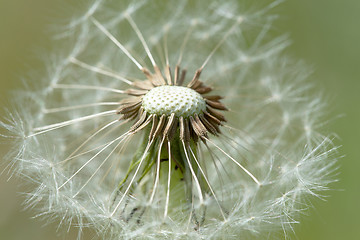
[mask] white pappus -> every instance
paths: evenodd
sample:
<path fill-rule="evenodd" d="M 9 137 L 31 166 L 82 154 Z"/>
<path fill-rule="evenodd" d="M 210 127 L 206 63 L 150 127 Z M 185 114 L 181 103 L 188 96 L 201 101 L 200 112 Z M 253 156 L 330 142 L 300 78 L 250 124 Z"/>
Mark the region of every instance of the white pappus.
<path fill-rule="evenodd" d="M 41 79 L 29 80 L 29 87 L 14 99 L 18 110 L 10 109 L 8 117 L 0 125 L 9 131 L 7 138 L 14 141 L 14 147 L 8 156 L 11 162 L 6 169 L 29 180 L 33 189 L 27 193 L 26 206 L 36 207 L 39 215 L 58 220 L 60 226 L 76 225 L 81 231 L 85 228 L 95 229 L 100 239 L 269 239 L 288 237 L 303 210 L 307 209 L 308 199 L 313 196 L 319 197 L 334 179 L 337 154 L 330 137 L 323 130 L 324 103 L 307 81 L 308 70 L 304 64 L 289 59 L 283 54 L 288 42 L 286 35 L 275 37 L 271 30 L 273 22 L 277 19 L 274 9 L 281 1 L 232 1 L 104 1 L 96 0 L 64 27 L 58 33 L 56 56 L 48 59 L 48 71 Z"/>

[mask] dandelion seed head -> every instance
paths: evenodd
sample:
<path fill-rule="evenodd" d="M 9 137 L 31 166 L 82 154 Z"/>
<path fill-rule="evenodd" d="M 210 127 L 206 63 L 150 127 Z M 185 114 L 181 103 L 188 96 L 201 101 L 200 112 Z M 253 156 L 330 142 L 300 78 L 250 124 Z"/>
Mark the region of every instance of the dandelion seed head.
<path fill-rule="evenodd" d="M 281 235 L 286 236 L 306 208 L 309 197 L 319 197 L 333 180 L 337 155 L 331 139 L 324 129 L 323 115 L 325 104 L 318 94 L 310 94 L 313 88 L 306 79 L 310 73 L 303 63 L 290 60 L 283 52 L 289 43 L 286 36 L 273 37 L 270 33 L 274 18 L 273 9 L 280 1 L 252 6 L 245 1 L 214 1 L 209 4 L 204 1 L 106 1 L 96 0 L 79 16 L 73 18 L 60 35 L 59 53 L 48 60 L 47 74 L 39 77 L 40 81 L 28 81 L 35 85 L 15 97 L 20 107 L 10 111 L 8 119 L 0 122 L 0 126 L 9 132 L 7 138 L 14 141 L 14 149 L 9 154 L 9 171 L 22 176 L 31 182 L 32 188 L 27 194 L 26 206 L 38 208 L 39 216 L 58 220 L 60 226 L 96 229 L 99 239 L 262 239 Z"/>

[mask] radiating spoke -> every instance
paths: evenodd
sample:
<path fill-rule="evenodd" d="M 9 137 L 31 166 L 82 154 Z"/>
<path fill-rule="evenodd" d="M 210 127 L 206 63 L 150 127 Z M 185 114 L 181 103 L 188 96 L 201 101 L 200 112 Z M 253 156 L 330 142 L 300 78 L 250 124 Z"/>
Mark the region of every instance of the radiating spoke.
<path fill-rule="evenodd" d="M 118 158 L 117 161 L 113 161 L 111 165 L 110 165 L 108 169 L 103 176 L 99 183 L 102 183 L 106 178 L 109 174 L 111 170 L 119 171 L 118 170 L 122 168 L 119 168 L 119 166 L 120 162 L 120 158 Z M 118 153 L 118 156 L 121 156 L 122 152 L 126 149 L 127 149 L 128 144 L 130 141 L 133 135 L 128 135 L 130 136 L 126 137 L 125 142 L 121 147 Z M 111 183 L 115 184 L 116 178 L 116 174 L 115 172 L 113 179 L 114 181 Z"/>
<path fill-rule="evenodd" d="M 167 217 L 169 204 L 170 194 L 171 177 L 171 160 L 172 162 L 171 153 L 171 144 L 169 140 L 168 142 L 168 153 L 169 157 L 168 162 L 169 166 L 168 171 L 168 175 L 167 190 L 165 206 L 164 216 L 164 220 Z"/>
<path fill-rule="evenodd" d="M 126 138 L 126 135 L 124 138 L 120 140 L 120 141 L 108 155 L 102 162 L 94 172 L 89 178 L 77 192 L 74 196 L 73 194 L 73 198 L 77 196 L 86 186 L 101 168 L 111 156 L 120 145 Z"/>
<path fill-rule="evenodd" d="M 64 163 L 73 158 L 74 154 L 76 153 L 92 139 L 96 136 L 101 132 L 118 122 L 120 122 L 117 120 L 115 120 L 107 124 L 98 130 L 89 137 L 79 146 L 64 160 L 58 163 Z M 91 149 L 90 151 L 92 151 Z"/>
<path fill-rule="evenodd" d="M 92 119 L 99 117 L 112 115 L 118 111 L 115 110 L 110 110 L 112 111 L 108 111 L 90 115 L 74 119 L 58 123 L 40 127 L 33 129 L 36 133 L 30 135 L 27 137 L 32 137 L 43 133 L 57 129 L 74 124 L 84 121 Z"/>
<path fill-rule="evenodd" d="M 243 18 L 239 17 L 236 21 L 234 25 L 230 28 L 228 32 L 227 31 L 223 37 L 214 48 L 210 53 L 200 68 L 202 70 L 206 65 L 211 58 L 218 49 L 226 40 L 233 32 L 243 20 Z"/>
<path fill-rule="evenodd" d="M 187 161 L 192 175 L 195 182 L 196 187 L 199 195 L 200 205 L 203 205 L 204 203 L 204 201 L 202 191 L 198 178 L 197 178 L 195 173 L 192 167 L 188 154 L 185 144 L 184 140 L 182 140 L 182 143 L 186 158 Z"/>
<path fill-rule="evenodd" d="M 100 67 L 92 66 L 77 59 L 73 57 L 72 57 L 68 60 L 72 63 L 78 66 L 91 71 L 97 73 L 107 76 L 112 77 L 130 85 L 132 85 L 132 81 L 129 80 L 123 77 L 116 73 L 111 72 L 101 68 Z"/>
<path fill-rule="evenodd" d="M 165 138 L 163 138 L 160 144 L 158 152 L 157 161 L 156 173 L 156 177 L 152 193 L 150 198 L 149 203 L 150 204 L 152 203 L 155 195 L 159 180 L 160 176 L 160 168 L 161 160 L 160 162 L 161 153 L 161 149 L 163 145 L 164 139 Z"/>
<path fill-rule="evenodd" d="M 85 167 L 91 162 L 100 154 L 104 151 L 115 142 L 119 140 L 124 137 L 125 137 L 130 133 L 128 132 L 125 133 L 119 137 L 107 144 L 99 151 L 85 163 L 68 179 L 57 189 L 60 189 L 66 185 L 69 182 Z"/>
<path fill-rule="evenodd" d="M 79 105 L 64 107 L 54 108 L 48 109 L 44 109 L 43 112 L 47 114 L 54 113 L 56 113 L 66 111 L 75 110 L 89 107 L 104 106 L 115 106 L 119 105 L 119 102 L 101 102 L 97 103 L 94 103 Z"/>
<path fill-rule="evenodd" d="M 71 84 L 57 84 L 53 86 L 55 87 L 53 88 L 58 89 L 73 89 L 90 90 L 99 90 L 106 91 L 123 94 L 126 91 L 122 90 L 111 88 L 96 86 L 85 85 Z"/>
<path fill-rule="evenodd" d="M 130 15 L 127 15 L 126 17 L 130 24 L 133 29 L 137 35 L 141 42 L 151 62 L 153 66 L 156 66 L 156 63 L 154 59 L 146 42 L 141 32 L 134 21 L 133 20 Z"/>
<path fill-rule="evenodd" d="M 189 148 L 190 152 L 191 152 L 194 159 L 207 184 L 216 202 L 219 207 L 222 216 L 226 221 L 226 218 L 221 205 L 220 204 L 216 195 L 206 175 L 196 157 L 195 154 L 191 148 Z"/>
<path fill-rule="evenodd" d="M 195 25 L 194 24 L 189 28 L 188 29 L 183 40 L 182 44 L 180 48 L 178 62 L 177 60 L 177 65 L 180 66 L 182 59 L 185 48 L 191 34 L 193 30 Z"/>
<path fill-rule="evenodd" d="M 142 65 L 137 61 L 135 59 L 121 43 L 105 28 L 102 24 L 98 22 L 95 18 L 91 17 L 91 20 L 99 30 L 103 32 L 114 44 L 120 48 L 122 52 L 124 52 L 131 61 L 141 70 L 143 69 Z"/>
<path fill-rule="evenodd" d="M 261 184 L 254 175 L 239 163 L 232 157 L 217 145 L 213 142 L 211 141 L 207 138 L 205 138 L 206 140 L 212 144 L 219 150 L 223 153 L 237 165 L 248 175 L 253 179 L 255 183 L 256 183 L 260 186 Z"/>
<path fill-rule="evenodd" d="M 139 162 L 138 167 L 137 167 L 133 176 L 127 188 L 123 194 L 121 198 L 115 207 L 113 211 L 110 216 L 113 216 L 116 212 L 127 195 L 139 171 L 147 153 L 148 153 L 149 149 L 151 146 L 153 142 L 154 141 L 150 141 L 147 145 L 145 150 Z"/>

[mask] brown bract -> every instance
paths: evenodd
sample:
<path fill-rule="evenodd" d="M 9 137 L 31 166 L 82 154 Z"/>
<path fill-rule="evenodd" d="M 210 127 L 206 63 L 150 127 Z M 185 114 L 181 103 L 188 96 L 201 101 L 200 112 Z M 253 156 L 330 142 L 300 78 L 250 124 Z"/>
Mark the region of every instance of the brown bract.
<path fill-rule="evenodd" d="M 173 77 L 169 66 L 165 67 L 164 75 L 156 65 L 152 74 L 148 69 L 144 68 L 142 70 L 147 79 L 143 81 L 137 81 L 132 83 L 133 88 L 128 89 L 124 92 L 130 96 L 121 102 L 117 112 L 120 116 L 120 120 L 135 120 L 130 130 L 133 135 L 151 124 L 151 130 L 149 136 L 149 142 L 159 137 L 165 139 L 171 140 L 179 128 L 179 139 L 187 144 L 192 140 L 196 143 L 199 139 L 205 142 L 209 134 L 218 135 L 221 133 L 219 126 L 226 120 L 222 113 L 217 110 L 226 111 L 227 109 L 220 101 L 223 97 L 216 95 L 208 95 L 213 89 L 199 80 L 202 70 L 201 68 L 197 70 L 192 80 L 185 86 L 194 90 L 202 96 L 206 103 L 206 110 L 199 114 L 195 114 L 188 117 L 177 117 L 174 112 L 169 115 L 157 115 L 146 112 L 142 106 L 142 98 L 152 89 L 157 87 L 166 85 L 171 86 L 183 86 L 186 75 L 186 70 L 180 70 L 179 66 L 175 67 L 174 75 Z"/>

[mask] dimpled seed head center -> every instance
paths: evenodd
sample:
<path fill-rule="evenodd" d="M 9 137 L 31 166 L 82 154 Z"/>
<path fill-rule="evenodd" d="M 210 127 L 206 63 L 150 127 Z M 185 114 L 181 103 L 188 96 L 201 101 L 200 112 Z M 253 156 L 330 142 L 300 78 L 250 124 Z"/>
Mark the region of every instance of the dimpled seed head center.
<path fill-rule="evenodd" d="M 181 116 L 186 118 L 195 114 L 200 114 L 206 110 L 206 103 L 203 97 L 197 92 L 190 88 L 178 86 L 160 86 L 152 89 L 142 97 L 142 105 L 145 111 L 151 114 L 155 114 L 159 116 L 164 114 L 168 116 L 175 112 L 175 116 L 179 117 Z"/>

